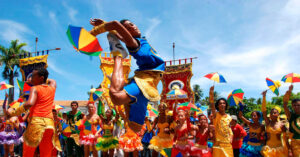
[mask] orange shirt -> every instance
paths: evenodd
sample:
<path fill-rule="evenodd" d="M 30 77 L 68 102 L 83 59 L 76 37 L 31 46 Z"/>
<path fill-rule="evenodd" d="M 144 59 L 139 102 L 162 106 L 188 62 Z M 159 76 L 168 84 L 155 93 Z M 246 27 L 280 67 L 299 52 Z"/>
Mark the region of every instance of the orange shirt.
<path fill-rule="evenodd" d="M 45 85 L 38 85 L 31 88 L 35 88 L 37 91 L 37 99 L 35 104 L 30 108 L 30 112 L 29 117 L 41 117 L 54 119 L 53 118 L 52 110 L 54 106 L 55 88 L 51 86 Z"/>

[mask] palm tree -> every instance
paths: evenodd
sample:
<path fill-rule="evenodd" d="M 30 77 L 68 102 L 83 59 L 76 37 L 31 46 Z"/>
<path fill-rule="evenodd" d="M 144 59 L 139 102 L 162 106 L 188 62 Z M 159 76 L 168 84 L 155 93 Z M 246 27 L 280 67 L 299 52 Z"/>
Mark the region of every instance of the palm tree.
<path fill-rule="evenodd" d="M 200 103 L 201 101 L 202 96 L 203 98 L 203 90 L 199 87 L 201 86 L 197 84 L 193 86 L 194 95 L 195 101 L 195 103 Z"/>
<path fill-rule="evenodd" d="M 17 71 L 19 67 L 19 54 L 25 53 L 26 51 L 22 49 L 22 48 L 28 44 L 24 43 L 17 43 L 20 41 L 16 40 L 12 40 L 9 48 L 5 48 L 4 46 L 0 45 L 0 64 L 2 65 L 4 64 L 5 65 L 4 69 L 2 73 L 2 77 L 9 80 L 9 84 L 14 85 L 14 77 L 18 77 L 18 71 Z M 14 88 L 10 88 L 9 91 L 9 95 L 8 102 L 9 104 L 14 101 Z"/>

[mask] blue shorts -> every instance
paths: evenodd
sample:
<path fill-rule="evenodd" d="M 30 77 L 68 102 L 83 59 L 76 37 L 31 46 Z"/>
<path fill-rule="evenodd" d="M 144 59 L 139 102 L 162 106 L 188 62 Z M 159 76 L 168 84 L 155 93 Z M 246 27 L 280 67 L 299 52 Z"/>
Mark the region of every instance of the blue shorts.
<path fill-rule="evenodd" d="M 142 125 L 144 124 L 145 117 L 146 115 L 147 105 L 149 101 L 143 94 L 142 92 L 136 83 L 134 79 L 132 79 L 132 81 L 124 87 L 124 89 L 130 97 L 133 103 L 130 106 L 129 117 L 129 121 L 131 121 L 139 124 Z"/>

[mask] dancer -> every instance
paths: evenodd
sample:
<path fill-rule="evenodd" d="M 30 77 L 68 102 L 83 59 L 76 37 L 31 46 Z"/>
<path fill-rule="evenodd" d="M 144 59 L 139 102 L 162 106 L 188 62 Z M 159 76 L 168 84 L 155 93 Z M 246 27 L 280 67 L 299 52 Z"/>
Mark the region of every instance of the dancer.
<path fill-rule="evenodd" d="M 109 32 L 108 36 L 111 52 L 114 56 L 114 67 L 110 89 L 109 91 L 112 102 L 116 105 L 123 105 L 124 103 L 128 117 L 128 125 L 131 130 L 138 133 L 141 129 L 146 115 L 146 108 L 149 101 L 160 101 L 160 95 L 157 89 L 157 86 L 161 78 L 161 75 L 165 68 L 164 60 L 160 58 L 155 50 L 153 49 L 145 38 L 141 36 L 141 33 L 135 24 L 128 20 L 105 22 L 99 19 L 94 19 L 89 22 L 95 26 L 90 32 L 91 34 L 95 35 L 108 31 L 116 31 L 115 35 Z M 124 42 L 130 54 L 137 60 L 138 70 L 135 71 L 135 75 L 131 81 L 125 86 L 122 61 L 128 55 L 126 51 L 122 46 L 118 38 Z"/>
<path fill-rule="evenodd" d="M 138 157 L 138 151 L 142 151 L 143 150 L 143 146 L 141 142 L 141 139 L 137 133 L 136 133 L 128 127 L 127 122 L 125 119 L 125 134 L 121 135 L 119 139 L 119 148 L 123 150 L 124 151 L 124 155 L 125 157 L 129 157 L 129 153 L 132 152 L 133 152 L 133 157 Z"/>
<path fill-rule="evenodd" d="M 266 145 L 262 148 L 261 153 L 264 157 L 275 157 L 273 156 L 280 157 L 287 157 L 288 155 L 288 149 L 287 147 L 289 146 L 286 137 L 286 128 L 284 124 L 280 121 L 279 120 L 279 115 L 281 110 L 279 107 L 275 107 L 271 109 L 270 116 L 270 120 L 267 116 L 266 101 L 266 95 L 267 91 L 262 92 L 263 97 L 262 106 L 263 117 L 265 121 L 266 125 L 267 138 Z"/>
<path fill-rule="evenodd" d="M 71 135 L 66 140 L 66 148 L 67 156 L 69 157 L 73 156 L 74 152 L 74 148 L 75 150 L 75 156 L 80 157 L 84 156 L 84 153 L 83 146 L 79 146 L 79 131 L 75 129 L 75 124 L 84 117 L 84 114 L 79 110 L 78 109 L 78 102 L 76 101 L 72 101 L 70 105 L 72 110 L 68 112 L 67 113 L 67 124 L 70 125 L 71 131 Z"/>
<path fill-rule="evenodd" d="M 201 114 L 198 116 L 199 122 L 199 124 L 195 126 L 192 126 L 193 132 L 193 136 L 195 136 L 196 137 L 195 146 L 194 145 L 191 149 L 191 156 L 196 157 L 211 157 L 212 155 L 210 147 L 209 149 L 207 143 L 208 139 L 213 137 L 213 133 L 211 132 L 210 131 L 208 127 L 208 121 L 207 117 L 203 114 Z"/>
<path fill-rule="evenodd" d="M 233 157 L 233 149 L 231 144 L 232 142 L 233 135 L 232 131 L 230 127 L 231 118 L 227 113 L 226 115 L 226 110 L 228 106 L 226 99 L 222 98 L 218 99 L 216 103 L 214 105 L 214 87 L 213 85 L 210 89 L 209 98 L 210 105 L 213 117 L 213 121 L 215 133 L 215 140 L 213 144 L 213 157 L 221 157 L 219 156 Z"/>
<path fill-rule="evenodd" d="M 300 155 L 300 123 L 299 125 L 300 119 L 300 99 L 294 99 L 292 102 L 292 113 L 287 106 L 289 100 L 292 93 L 293 87 L 293 85 L 291 85 L 286 93 L 283 98 L 283 102 L 284 108 L 285 113 L 289 121 L 289 127 L 290 125 L 289 131 L 294 134 L 293 135 L 291 139 L 291 149 L 293 157 L 299 157 Z"/>
<path fill-rule="evenodd" d="M 0 133 L 0 144 L 3 145 L 4 149 L 4 157 L 13 156 L 14 156 L 14 146 L 20 144 L 21 140 L 20 141 L 20 136 L 18 132 L 15 130 L 19 130 L 19 121 L 17 117 L 15 116 L 7 118 L 7 119 L 5 123 L 3 123 L 3 129 L 0 130 L 2 130 Z M 5 99 L 3 103 L 3 107 L 4 115 L 7 115 L 6 105 L 6 101 L 7 101 L 8 96 L 6 93 L 5 98 Z"/>
<path fill-rule="evenodd" d="M 143 157 L 149 157 L 151 156 L 151 152 L 149 148 L 150 142 L 151 138 L 152 139 L 154 132 L 151 125 L 153 124 L 148 118 L 148 117 L 145 118 L 146 130 L 142 138 L 143 149 L 142 154 Z"/>
<path fill-rule="evenodd" d="M 39 147 L 40 155 L 42 157 L 50 157 L 52 151 L 53 145 L 57 150 L 61 150 L 58 138 L 56 135 L 52 111 L 54 101 L 56 86 L 56 81 L 49 79 L 47 81 L 48 75 L 48 71 L 44 68 L 41 68 L 33 70 L 32 78 L 31 82 L 35 85 L 30 89 L 30 95 L 28 101 L 21 106 L 15 110 L 11 109 L 8 110 L 8 116 L 15 116 L 19 115 L 29 109 L 30 109 L 29 119 L 27 128 L 23 135 L 24 142 L 23 147 L 23 157 L 33 157 L 36 147 L 40 146 Z"/>
<path fill-rule="evenodd" d="M 182 108 L 178 108 L 177 115 L 178 123 L 176 127 L 175 128 L 174 144 L 173 145 L 174 152 L 176 155 L 179 151 L 184 157 L 190 155 L 191 146 L 189 142 L 188 143 L 189 135 L 190 130 L 191 132 L 191 127 L 189 113 Z"/>
<path fill-rule="evenodd" d="M 253 111 L 251 114 L 251 116 L 252 122 L 244 117 L 242 112 L 240 109 L 239 113 L 239 117 L 243 122 L 249 126 L 249 138 L 247 143 L 243 143 L 243 144 L 240 150 L 240 157 L 260 157 L 262 156 L 260 152 L 262 148 L 263 141 L 262 140 L 264 136 L 264 132 L 265 130 L 264 126 L 260 123 L 260 120 L 262 117 L 261 113 L 257 111 Z"/>
<path fill-rule="evenodd" d="M 163 149 L 166 148 L 172 148 L 173 144 L 173 137 L 171 136 L 169 127 L 170 125 L 167 118 L 166 113 L 166 109 L 167 107 L 165 103 L 161 103 L 158 107 L 159 111 L 159 116 L 155 119 L 154 124 L 152 128 L 158 127 L 158 134 L 151 139 L 150 142 L 149 148 L 154 150 L 152 152 L 152 157 L 157 157 L 159 152 Z"/>
<path fill-rule="evenodd" d="M 111 109 L 107 109 L 105 113 L 106 118 L 105 118 L 101 115 L 100 117 L 102 121 L 103 125 L 103 132 L 104 132 L 101 138 L 98 139 L 96 146 L 97 150 L 101 150 L 104 157 L 108 156 L 113 157 L 114 153 L 114 149 L 118 147 L 119 143 L 117 138 L 114 136 L 113 135 L 114 126 L 119 118 L 118 113 L 114 119 L 113 118 L 113 110 Z"/>
<path fill-rule="evenodd" d="M 98 126 L 102 125 L 101 124 L 101 120 L 100 118 L 96 113 L 96 109 L 94 104 L 92 103 L 88 103 L 87 107 L 88 109 L 88 115 L 84 116 L 79 127 L 80 131 L 79 143 L 84 146 L 84 157 L 89 157 L 91 151 L 92 151 L 93 157 L 98 157 L 98 154 L 95 146 L 97 142 L 97 139 L 100 135 L 100 131 L 102 130 L 97 131 Z M 90 125 L 91 125 L 91 131 L 87 133 L 84 131 L 86 122 L 87 123 Z"/>

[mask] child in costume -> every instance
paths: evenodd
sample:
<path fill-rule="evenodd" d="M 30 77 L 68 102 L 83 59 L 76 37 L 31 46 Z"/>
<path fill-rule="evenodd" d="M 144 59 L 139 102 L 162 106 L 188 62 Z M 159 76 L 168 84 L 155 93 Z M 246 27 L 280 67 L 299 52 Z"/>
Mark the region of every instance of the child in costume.
<path fill-rule="evenodd" d="M 215 133 L 215 140 L 213 144 L 213 157 L 218 157 L 222 156 L 229 157 L 233 157 L 233 149 L 231 144 L 232 142 L 233 135 L 232 131 L 230 127 L 230 123 L 232 119 L 229 115 L 225 112 L 228 106 L 226 99 L 222 98 L 218 99 L 216 103 L 214 105 L 214 87 L 213 85 L 210 89 L 209 98 L 210 105 L 213 117 L 213 121 Z"/>
<path fill-rule="evenodd" d="M 144 123 L 148 101 L 160 101 L 160 95 L 157 89 L 157 86 L 165 69 L 165 61 L 159 57 L 156 51 L 151 47 L 146 38 L 141 36 L 141 33 L 135 24 L 128 20 L 105 22 L 99 19 L 94 19 L 89 22 L 95 26 L 90 32 L 91 34 L 95 36 L 104 32 L 109 31 L 114 32 L 108 34 L 108 38 L 111 52 L 114 56 L 114 66 L 109 94 L 114 105 L 120 105 L 124 104 L 125 108 L 129 109 L 125 111 L 128 112 L 128 126 L 132 131 L 136 132 L 140 131 Z M 128 55 L 126 51 L 120 43 L 119 39 L 125 43 L 130 54 L 137 60 L 138 70 L 136 70 L 133 79 L 125 86 L 123 71 L 122 60 Z"/>
<path fill-rule="evenodd" d="M 284 96 L 283 100 L 284 110 L 287 117 L 289 121 L 289 130 L 293 135 L 291 139 L 291 152 L 293 156 L 294 157 L 299 157 L 300 155 L 300 99 L 294 99 L 292 102 L 292 108 L 293 110 L 291 112 L 287 106 L 289 100 L 293 89 L 293 85 L 292 84 L 289 88 L 289 89 Z"/>
<path fill-rule="evenodd" d="M 261 113 L 257 111 L 253 111 L 251 114 L 251 116 L 252 122 L 244 117 L 242 112 L 240 109 L 239 114 L 239 118 L 245 123 L 249 126 L 249 138 L 247 143 L 243 143 L 243 144 L 240 150 L 240 157 L 260 157 L 262 156 L 260 152 L 262 148 L 263 145 L 261 144 L 263 143 L 262 138 L 264 137 L 264 133 L 265 129 L 263 125 L 259 122 L 262 117 Z"/>
<path fill-rule="evenodd" d="M 267 116 L 266 101 L 266 92 L 268 91 L 265 91 L 261 94 L 263 94 L 262 109 L 264 119 L 266 124 L 266 128 L 267 138 L 266 145 L 262 147 L 261 154 L 265 157 L 275 157 L 273 156 L 280 157 L 287 157 L 288 155 L 288 143 L 286 137 L 286 128 L 284 124 L 280 121 L 279 120 L 279 116 L 281 109 L 277 106 L 271 109 L 270 116 L 270 120 Z"/>
<path fill-rule="evenodd" d="M 111 157 L 113 157 L 114 153 L 114 149 L 118 147 L 119 143 L 117 138 L 114 136 L 113 135 L 114 126 L 119 118 L 118 114 L 114 119 L 112 119 L 113 115 L 113 110 L 109 109 L 107 109 L 105 113 L 106 118 L 105 118 L 101 115 L 100 117 L 102 121 L 103 125 L 102 127 L 103 131 L 103 133 L 102 137 L 98 139 L 96 146 L 96 149 L 102 151 L 102 155 L 105 157 L 109 155 Z"/>
<path fill-rule="evenodd" d="M 80 133 L 79 139 L 79 143 L 84 146 L 84 157 L 89 157 L 91 150 L 92 152 L 94 157 L 98 157 L 98 154 L 95 146 L 97 143 L 97 139 L 100 135 L 100 131 L 101 130 L 97 131 L 97 127 L 101 125 L 101 121 L 100 117 L 96 114 L 96 109 L 93 103 L 88 103 L 87 107 L 88 109 L 88 115 L 85 115 L 81 121 L 77 122 L 78 123 L 82 122 L 81 123 L 79 127 Z M 84 127 L 88 127 L 92 128 L 90 130 Z"/>
<path fill-rule="evenodd" d="M 174 153 L 176 154 L 180 152 L 183 156 L 189 156 L 190 154 L 191 149 L 191 145 L 188 140 L 189 138 L 189 132 L 191 131 L 191 127 L 189 113 L 182 108 L 178 108 L 177 120 L 178 120 L 177 126 L 175 128 L 174 144 L 173 145 Z"/>
<path fill-rule="evenodd" d="M 198 116 L 199 122 L 199 124 L 195 126 L 192 126 L 194 136 L 196 137 L 195 146 L 194 145 L 191 149 L 191 156 L 196 157 L 211 157 L 212 155 L 211 150 L 212 149 L 208 148 L 208 143 L 207 145 L 208 138 L 212 138 L 213 136 L 212 131 L 211 133 L 208 127 L 208 121 L 207 117 L 203 114 L 201 114 Z"/>
<path fill-rule="evenodd" d="M 62 120 L 59 116 L 58 118 L 57 111 L 58 110 L 52 109 L 53 116 L 54 122 L 55 127 L 57 136 L 61 136 L 60 135 L 62 132 L 62 127 L 61 120 Z M 52 156 L 55 157 L 57 157 L 58 153 L 58 150 L 55 148 L 53 148 L 52 152 Z"/>
<path fill-rule="evenodd" d="M 0 144 L 3 145 L 4 149 L 4 156 L 8 156 L 10 153 L 10 156 L 14 156 L 14 146 L 19 144 L 22 142 L 20 137 L 23 136 L 18 132 L 19 128 L 19 121 L 17 117 L 15 116 L 7 118 L 7 119 L 5 123 L 3 123 L 2 131 L 0 133 Z M 3 107 L 4 115 L 7 115 L 6 107 L 6 103 L 8 95 L 6 93 L 6 95 L 5 99 L 3 103 Z"/>
<path fill-rule="evenodd" d="M 172 148 L 173 144 L 173 137 L 171 136 L 169 127 L 170 125 L 167 118 L 166 113 L 166 104 L 162 103 L 158 106 L 159 112 L 159 116 L 155 119 L 154 123 L 153 128 L 158 127 L 158 134 L 151 139 L 150 142 L 149 148 L 154 150 L 152 152 L 152 157 L 157 157 L 159 152 L 165 148 Z"/>

